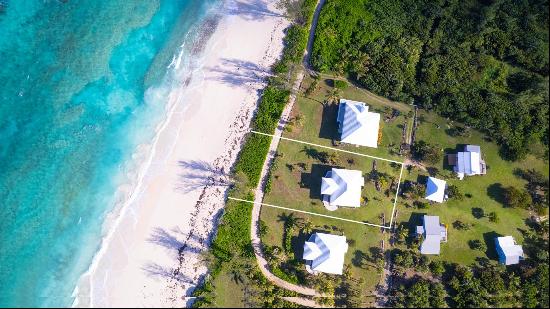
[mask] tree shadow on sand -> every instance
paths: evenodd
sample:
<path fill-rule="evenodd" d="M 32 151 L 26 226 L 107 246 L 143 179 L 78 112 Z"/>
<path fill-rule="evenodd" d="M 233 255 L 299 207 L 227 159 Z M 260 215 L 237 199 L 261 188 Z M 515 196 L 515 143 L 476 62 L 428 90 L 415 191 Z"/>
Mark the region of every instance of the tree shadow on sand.
<path fill-rule="evenodd" d="M 256 20 L 260 21 L 268 17 L 284 17 L 283 15 L 268 8 L 268 7 L 264 1 L 257 0 L 251 1 L 243 1 L 235 0 L 226 11 L 231 15 L 238 16 L 246 20 Z"/>
<path fill-rule="evenodd" d="M 158 277 L 164 279 L 172 279 L 177 281 L 181 283 L 195 283 L 192 279 L 180 272 L 175 269 L 164 267 L 156 263 L 151 262 L 147 264 L 141 268 L 149 277 Z"/>
<path fill-rule="evenodd" d="M 221 64 L 214 67 L 207 68 L 213 76 L 208 77 L 209 80 L 221 81 L 223 83 L 233 87 L 239 87 L 246 84 L 262 82 L 269 74 L 267 69 L 249 61 L 244 61 L 237 59 L 233 59 L 223 58 Z"/>
<path fill-rule="evenodd" d="M 229 175 L 225 173 L 225 171 L 216 167 L 205 161 L 192 160 L 190 161 L 179 161 L 178 164 L 184 171 L 179 176 L 178 182 L 176 186 L 176 190 L 186 193 L 202 189 L 206 186 L 214 186 L 229 187 L 232 183 Z"/>

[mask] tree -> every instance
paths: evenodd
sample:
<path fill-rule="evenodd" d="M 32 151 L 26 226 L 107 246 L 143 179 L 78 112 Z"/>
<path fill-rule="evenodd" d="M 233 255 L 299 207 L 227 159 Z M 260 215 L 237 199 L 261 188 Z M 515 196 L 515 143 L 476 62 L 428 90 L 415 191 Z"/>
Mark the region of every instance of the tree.
<path fill-rule="evenodd" d="M 511 186 L 504 189 L 503 195 L 505 203 L 508 207 L 528 209 L 531 206 L 532 202 L 531 196 L 529 194 L 526 190 L 520 190 Z"/>
<path fill-rule="evenodd" d="M 436 276 L 441 276 L 445 271 L 444 263 L 441 261 L 432 261 L 430 264 L 430 269 L 433 275 Z"/>
<path fill-rule="evenodd" d="M 440 159 L 440 150 L 436 147 L 429 144 L 421 140 L 414 143 L 411 149 L 413 154 L 417 159 L 430 164 L 437 164 Z"/>
<path fill-rule="evenodd" d="M 453 198 L 458 200 L 462 200 L 464 199 L 464 195 L 456 185 L 452 184 L 447 187 L 447 193 L 449 197 L 449 198 Z"/>
<path fill-rule="evenodd" d="M 486 251 L 487 249 L 485 243 L 480 240 L 476 239 L 472 240 L 471 239 L 468 243 L 471 249 L 482 251 Z"/>
<path fill-rule="evenodd" d="M 425 280 L 420 280 L 412 284 L 412 286 L 407 289 L 408 293 L 407 292 L 406 300 L 405 304 L 407 308 L 427 308 L 431 307 L 430 300 L 430 284 Z"/>
<path fill-rule="evenodd" d="M 488 217 L 490 222 L 498 223 L 499 222 L 499 218 L 497 213 L 495 212 L 490 212 L 487 217 Z"/>

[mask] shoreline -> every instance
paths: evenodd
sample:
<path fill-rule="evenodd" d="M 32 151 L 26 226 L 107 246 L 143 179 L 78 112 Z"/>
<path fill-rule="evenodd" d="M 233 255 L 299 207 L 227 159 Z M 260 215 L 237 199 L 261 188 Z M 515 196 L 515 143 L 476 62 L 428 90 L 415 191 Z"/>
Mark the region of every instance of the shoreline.
<path fill-rule="evenodd" d="M 107 215 L 105 222 L 114 221 L 88 271 L 82 275 L 75 289 L 73 306 L 184 306 L 188 295 L 200 281 L 207 270 L 199 262 L 201 252 L 207 248 L 219 214 L 224 205 L 225 193 L 230 181 L 227 175 L 236 157 L 259 98 L 258 91 L 263 88 L 270 66 L 281 54 L 283 30 L 288 23 L 270 4 L 265 11 L 245 9 L 249 4 L 242 5 L 244 1 L 225 1 L 215 30 L 205 46 L 202 65 L 178 87 L 170 91 L 167 118 L 159 126 L 152 145 L 141 145 L 133 157 L 143 157 L 143 152 L 149 152 L 148 160 L 139 165 L 138 182 L 132 190 L 123 206 Z M 182 60 L 175 57 L 170 65 L 177 65 Z M 207 119 L 212 110 L 216 112 L 215 119 Z"/>

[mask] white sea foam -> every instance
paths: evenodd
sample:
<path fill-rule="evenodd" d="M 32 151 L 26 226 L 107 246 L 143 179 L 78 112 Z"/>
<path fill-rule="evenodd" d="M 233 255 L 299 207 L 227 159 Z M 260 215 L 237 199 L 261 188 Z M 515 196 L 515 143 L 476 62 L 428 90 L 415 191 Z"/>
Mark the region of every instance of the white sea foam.
<path fill-rule="evenodd" d="M 187 110 L 187 106 L 180 106 L 179 98 L 184 97 L 187 92 L 202 84 L 202 78 L 200 73 L 203 67 L 205 55 L 191 55 L 190 46 L 194 39 L 193 34 L 197 32 L 197 27 L 192 27 L 185 35 L 177 54 L 173 56 L 172 60 L 167 67 L 167 75 L 164 82 L 158 86 L 148 88 L 145 92 L 144 102 L 149 105 L 165 104 L 163 118 L 156 127 L 154 136 L 150 144 L 140 144 L 121 170 L 124 172 L 118 177 L 127 180 L 117 188 L 114 199 L 115 206 L 107 215 L 103 227 L 103 235 L 100 248 L 96 253 L 87 271 L 83 273 L 72 293 L 73 300 L 72 307 L 94 307 L 94 287 L 91 283 L 91 277 L 97 269 L 99 262 L 105 253 L 113 237 L 115 230 L 125 215 L 133 211 L 131 206 L 141 196 L 145 176 L 151 172 L 153 158 L 157 152 L 156 147 L 160 137 L 176 111 L 183 113 Z M 187 85 L 183 90 L 182 86 L 189 80 L 193 80 L 192 84 Z M 215 14 L 216 8 L 212 8 L 208 14 Z M 179 97 L 171 100 L 167 97 L 175 95 Z M 173 148 L 177 137 L 174 136 Z"/>

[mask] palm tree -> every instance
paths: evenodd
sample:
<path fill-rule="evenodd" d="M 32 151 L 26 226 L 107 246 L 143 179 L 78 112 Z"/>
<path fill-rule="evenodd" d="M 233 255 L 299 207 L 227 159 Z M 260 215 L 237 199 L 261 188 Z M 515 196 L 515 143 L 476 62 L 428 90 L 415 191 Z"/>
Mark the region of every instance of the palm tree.
<path fill-rule="evenodd" d="M 285 227 L 288 228 L 293 228 L 297 226 L 302 222 L 303 222 L 303 219 L 294 215 L 294 213 L 290 213 L 288 214 L 284 213 L 280 215 L 279 216 L 279 222 L 284 222 Z"/>
<path fill-rule="evenodd" d="M 328 103 L 332 104 L 333 103 L 337 103 L 339 99 L 340 95 L 340 89 L 336 88 L 333 88 L 328 94 L 327 99 Z"/>
<path fill-rule="evenodd" d="M 314 227 L 312 223 L 308 218 L 302 225 L 302 232 L 305 234 L 311 234 L 313 230 L 313 226 Z"/>

